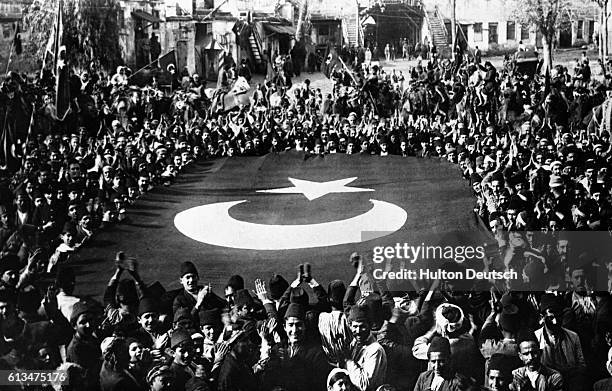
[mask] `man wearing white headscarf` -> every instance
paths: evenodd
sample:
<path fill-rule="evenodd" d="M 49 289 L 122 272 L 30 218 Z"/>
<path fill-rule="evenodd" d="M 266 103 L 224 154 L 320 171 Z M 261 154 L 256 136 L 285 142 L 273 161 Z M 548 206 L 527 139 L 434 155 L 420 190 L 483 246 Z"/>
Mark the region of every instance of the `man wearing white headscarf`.
<path fill-rule="evenodd" d="M 448 303 L 442 303 L 436 310 L 434 316 L 435 321 L 433 327 L 426 333 L 416 339 L 413 348 L 413 353 L 414 357 L 420 360 L 428 360 L 428 350 L 432 339 L 436 336 L 444 337 L 448 339 L 451 347 L 451 358 L 455 364 L 455 368 L 458 372 L 475 379 L 480 383 L 483 379 L 483 374 L 481 369 L 484 365 L 484 360 L 471 333 L 471 323 L 459 306 Z"/>

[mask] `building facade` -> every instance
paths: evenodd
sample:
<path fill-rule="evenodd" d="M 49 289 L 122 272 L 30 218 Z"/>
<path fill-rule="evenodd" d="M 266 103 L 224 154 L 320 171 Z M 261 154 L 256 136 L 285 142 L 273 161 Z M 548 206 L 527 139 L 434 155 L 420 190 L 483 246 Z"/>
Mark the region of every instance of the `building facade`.
<path fill-rule="evenodd" d="M 526 26 L 518 23 L 513 15 L 513 11 L 504 0 L 457 0 L 455 9 L 458 28 L 457 35 L 458 42 L 463 44 L 471 49 L 477 47 L 484 52 L 491 51 L 504 51 L 516 49 L 521 41 L 527 46 L 542 47 L 542 39 L 540 33 L 536 31 L 535 26 Z M 556 47 L 560 48 L 577 47 L 593 43 L 593 35 L 597 28 L 597 8 L 595 4 L 586 6 L 581 3 L 576 3 L 576 7 L 568 12 L 572 16 L 567 28 L 559 31 L 556 38 Z M 450 39 L 451 26 L 450 17 L 452 13 L 450 1 L 445 0 L 429 0 L 425 2 L 428 23 L 423 23 L 422 42 L 436 42 L 435 30 L 430 27 L 443 23 L 445 32 Z"/>
<path fill-rule="evenodd" d="M 311 30 L 310 38 L 313 44 L 319 46 L 324 46 L 330 43 L 340 46 L 359 46 L 363 44 L 363 34 L 359 24 L 359 6 L 357 0 L 336 0 L 332 1 L 324 0 L 310 0 L 309 3 Z"/>
<path fill-rule="evenodd" d="M 151 38 L 153 34 L 157 37 L 157 42 L 162 42 L 165 35 L 165 30 L 162 18 L 164 15 L 164 0 L 120 0 L 119 4 L 121 9 L 118 16 L 119 34 L 119 41 L 122 52 L 122 58 L 127 65 L 135 69 L 141 68 L 155 60 L 151 55 L 151 51 L 155 57 L 156 49 L 152 49 Z"/>

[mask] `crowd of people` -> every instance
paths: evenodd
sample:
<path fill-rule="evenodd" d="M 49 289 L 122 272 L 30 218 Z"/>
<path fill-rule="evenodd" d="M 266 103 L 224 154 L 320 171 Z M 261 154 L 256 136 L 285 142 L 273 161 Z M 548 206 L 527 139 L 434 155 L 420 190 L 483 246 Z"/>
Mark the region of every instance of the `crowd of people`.
<path fill-rule="evenodd" d="M 612 389 L 612 256 L 588 251 L 575 253 L 571 231 L 603 232 L 603 245 L 612 226 L 612 183 L 610 175 L 612 105 L 607 100 L 610 77 L 592 81 L 588 58 L 579 59 L 573 72 L 559 65 L 543 76 L 464 59 L 419 61 L 410 73 L 387 71 L 357 55 L 338 63 L 331 53 L 324 67 L 334 85 L 330 95 L 312 87 L 308 80 L 290 88 L 282 59 L 274 76 L 255 86 L 249 102 L 233 108 L 211 104 L 198 75 L 172 73 L 171 96 L 155 87 L 132 87 L 125 67 L 108 76 L 95 67 L 71 76 L 69 113 L 59 119 L 52 100 L 54 82 L 47 74 L 34 81 L 11 72 L 2 85 L 5 136 L 12 132 L 12 148 L 5 149 L 4 178 L 0 193 L 0 369 L 13 370 L 60 370 L 66 381 L 34 386 L 27 377 L 3 389 L 202 391 L 341 390 L 456 390 L 575 391 Z M 161 284 L 142 281 L 137 260 L 118 252 L 114 270 L 103 295 L 103 303 L 74 295 L 76 279 L 71 259 L 99 230 L 111 230 L 129 218 L 128 207 L 156 186 L 169 186 L 191 162 L 227 156 L 251 156 L 280 153 L 291 148 L 311 156 L 337 153 L 441 159 L 455 165 L 473 189 L 477 219 L 490 229 L 496 245 L 488 248 L 481 270 L 519 271 L 519 281 L 421 281 L 412 291 L 396 292 L 371 276 L 368 262 L 353 254 L 354 276 L 322 285 L 314 278 L 325 273 L 300 264 L 296 280 L 276 274 L 268 281 L 246 281 L 239 275 L 230 276 L 226 287 L 211 287 L 193 262 L 182 262 L 176 274 L 182 288 L 168 292 Z M 30 121 L 23 114 L 35 107 Z M 221 84 L 232 84 L 230 75 Z"/>

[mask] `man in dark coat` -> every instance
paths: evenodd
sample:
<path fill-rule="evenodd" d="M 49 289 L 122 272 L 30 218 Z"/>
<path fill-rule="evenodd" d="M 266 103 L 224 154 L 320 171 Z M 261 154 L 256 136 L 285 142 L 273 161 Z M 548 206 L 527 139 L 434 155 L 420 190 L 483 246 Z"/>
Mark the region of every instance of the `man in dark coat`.
<path fill-rule="evenodd" d="M 331 368 L 319 342 L 313 343 L 306 340 L 305 310 L 300 304 L 292 303 L 287 308 L 284 318 L 285 322 L 284 329 L 288 339 L 287 354 L 276 360 L 269 360 L 270 366 L 264 370 L 264 388 L 269 389 L 277 387 L 293 391 L 324 391 L 327 376 Z"/>
<path fill-rule="evenodd" d="M 225 358 L 219 372 L 218 383 L 218 391 L 257 391 L 259 388 L 258 381 L 250 364 L 255 348 L 247 338 L 240 338 L 234 345 L 231 351 Z"/>
<path fill-rule="evenodd" d="M 181 264 L 180 271 L 180 281 L 183 288 L 173 301 L 173 314 L 180 308 L 188 308 L 191 312 L 194 322 L 198 317 L 199 310 L 206 310 L 225 307 L 226 305 L 223 299 L 213 293 L 209 286 L 199 286 L 199 275 L 195 265 L 188 261 Z"/>
<path fill-rule="evenodd" d="M 446 391 L 456 391 L 469 389 L 472 385 L 471 380 L 465 376 L 455 373 L 452 368 L 450 344 L 447 338 L 436 336 L 432 340 L 428 350 L 429 365 L 432 369 L 421 373 L 417 381 L 414 391 L 425 391 L 429 390 Z"/>
<path fill-rule="evenodd" d="M 84 368 L 87 389 L 98 389 L 98 376 L 101 366 L 101 358 L 102 354 L 99 341 L 94 335 L 94 313 L 92 308 L 88 303 L 80 301 L 74 305 L 70 321 L 75 330 L 75 334 L 67 348 L 66 355 L 66 361 L 77 364 Z"/>

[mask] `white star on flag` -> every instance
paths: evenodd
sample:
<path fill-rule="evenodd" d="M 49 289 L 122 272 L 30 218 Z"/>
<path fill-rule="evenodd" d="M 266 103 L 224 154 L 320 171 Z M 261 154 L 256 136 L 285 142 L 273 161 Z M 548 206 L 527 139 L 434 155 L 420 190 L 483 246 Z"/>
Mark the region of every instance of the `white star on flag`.
<path fill-rule="evenodd" d="M 275 189 L 259 190 L 256 192 L 265 193 L 288 194 L 302 194 L 310 201 L 332 193 L 344 193 L 367 192 L 371 192 L 375 191 L 374 189 L 354 187 L 345 186 L 358 178 L 356 177 L 337 180 L 320 182 L 304 180 L 292 178 L 288 178 L 290 182 L 295 186 Z"/>

